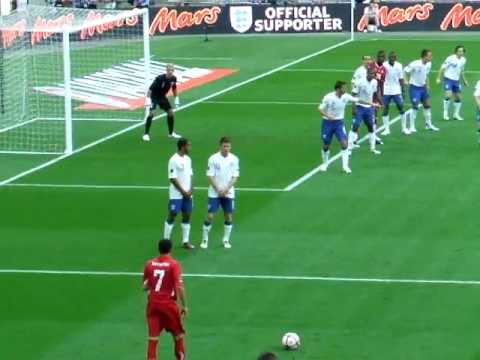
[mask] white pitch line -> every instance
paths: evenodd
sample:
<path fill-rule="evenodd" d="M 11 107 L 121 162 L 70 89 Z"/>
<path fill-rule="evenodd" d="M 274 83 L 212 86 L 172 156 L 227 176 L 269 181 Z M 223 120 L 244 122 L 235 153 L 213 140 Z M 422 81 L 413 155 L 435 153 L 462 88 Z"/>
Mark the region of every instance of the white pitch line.
<path fill-rule="evenodd" d="M 231 91 L 240 87 L 278 72 L 286 68 L 305 61 L 355 41 L 352 38 L 326 48 L 310 54 L 260 74 L 235 84 L 209 95 L 181 106 L 175 110 L 180 111 L 204 102 L 210 99 Z M 77 154 L 109 140 L 139 127 L 143 125 L 143 121 L 129 126 L 123 129 L 81 147 L 68 154 L 64 154 L 58 157 L 15 175 L 0 182 L 0 187 L 43 169 L 71 156 Z M 167 114 L 162 114 L 153 118 L 155 119 L 163 118 Z"/>
<path fill-rule="evenodd" d="M 298 105 L 313 106 L 318 105 L 318 102 L 301 102 L 281 101 L 207 101 L 204 103 L 211 104 L 224 104 L 241 105 L 245 104 L 246 105 Z"/>
<path fill-rule="evenodd" d="M 161 57 L 162 60 L 198 60 L 203 61 L 201 60 L 207 61 L 211 61 L 209 60 L 215 61 L 217 60 L 222 61 L 226 61 L 233 60 L 233 58 L 231 57 Z"/>
<path fill-rule="evenodd" d="M 416 279 L 364 277 L 345 277 L 323 276 L 292 276 L 270 275 L 227 274 L 187 273 L 182 275 L 186 278 L 226 279 L 266 280 L 295 281 L 311 281 L 334 282 L 369 283 L 398 284 L 413 284 L 452 285 L 472 285 L 476 286 L 480 285 L 480 280 L 463 280 L 431 279 Z M 43 275 L 62 275 L 93 276 L 109 276 L 140 277 L 144 274 L 140 272 L 114 271 L 81 271 L 59 270 L 11 269 L 0 269 L 0 274 L 20 274 Z"/>
<path fill-rule="evenodd" d="M 302 68 L 294 69 L 296 68 L 292 69 L 285 69 L 281 71 L 284 72 L 327 72 L 348 73 L 352 73 L 353 75 L 353 71 L 350 69 L 329 68 Z M 480 73 L 480 70 L 466 70 L 463 72 L 467 73 L 470 73 L 475 74 Z M 431 73 L 438 73 L 438 70 L 432 70 Z"/>
<path fill-rule="evenodd" d="M 319 165 L 298 179 L 291 183 L 291 184 L 284 188 L 285 191 L 291 191 L 308 180 L 315 175 L 320 172 L 321 165 Z M 340 158 L 341 158 L 341 152 L 339 152 L 329 159 L 328 163 L 329 165 Z M 390 125 L 392 125 L 399 121 L 402 117 L 398 116 L 390 121 Z M 364 143 L 368 138 L 368 134 L 358 140 L 358 143 Z M 376 129 L 376 134 L 384 129 L 384 126 L 382 126 Z M 411 111 L 408 109 L 407 113 Z"/>
<path fill-rule="evenodd" d="M 93 189 L 122 190 L 167 190 L 170 188 L 167 186 L 141 185 L 107 185 L 85 184 L 59 184 L 37 183 L 11 183 L 4 185 L 10 187 L 52 188 Z M 284 192 L 284 189 L 276 188 L 267 188 L 245 187 L 234 188 L 235 190 L 243 192 Z M 208 187 L 195 187 L 196 190 L 208 190 Z"/>

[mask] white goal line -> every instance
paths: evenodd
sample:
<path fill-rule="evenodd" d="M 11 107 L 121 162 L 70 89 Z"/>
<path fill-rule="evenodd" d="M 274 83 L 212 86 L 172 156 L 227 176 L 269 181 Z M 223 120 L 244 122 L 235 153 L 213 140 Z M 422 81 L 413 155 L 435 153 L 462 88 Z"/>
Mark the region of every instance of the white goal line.
<path fill-rule="evenodd" d="M 339 282 L 358 283 L 404 284 L 419 285 L 424 285 L 428 284 L 435 285 L 467 285 L 480 286 L 480 280 L 433 279 L 417 279 L 395 278 L 367 277 L 346 277 L 324 276 L 304 276 L 260 275 L 238 274 L 221 274 L 199 273 L 187 273 L 182 275 L 186 278 L 224 279 L 268 280 L 293 281 Z M 63 270 L 48 270 L 26 269 L 0 269 L 0 274 L 54 275 L 67 276 L 87 276 L 110 277 L 140 277 L 144 275 L 140 272 L 114 271 L 85 271 Z"/>
<path fill-rule="evenodd" d="M 13 187 L 49 188 L 94 189 L 121 190 L 168 190 L 169 186 L 141 185 L 110 185 L 88 184 L 59 184 L 37 183 L 11 183 L 4 186 Z M 241 192 L 283 192 L 286 190 L 279 188 L 272 188 L 250 187 L 240 187 L 234 189 Z M 193 189 L 200 190 L 208 190 L 208 187 L 204 187 L 200 186 Z"/>
<path fill-rule="evenodd" d="M 283 69 L 282 72 L 328 72 L 349 73 L 353 74 L 355 70 L 353 69 L 330 68 L 293 68 L 291 69 Z M 465 70 L 464 73 L 479 74 L 480 70 Z M 431 73 L 438 73 L 438 70 L 432 70 Z"/>

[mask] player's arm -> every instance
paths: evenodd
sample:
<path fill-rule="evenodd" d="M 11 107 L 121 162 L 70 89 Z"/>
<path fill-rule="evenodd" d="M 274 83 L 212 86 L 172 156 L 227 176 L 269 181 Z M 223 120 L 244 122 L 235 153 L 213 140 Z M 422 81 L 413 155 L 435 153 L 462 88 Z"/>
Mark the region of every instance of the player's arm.
<path fill-rule="evenodd" d="M 186 191 L 179 183 L 177 178 L 170 178 L 170 181 L 179 192 L 186 198 L 190 198 L 192 194 L 192 192 L 190 191 Z"/>
<path fill-rule="evenodd" d="M 327 100 L 324 98 L 318 108 L 319 111 L 324 119 L 333 120 L 334 120 L 334 117 L 327 112 L 326 110 L 328 107 Z"/>
<path fill-rule="evenodd" d="M 444 77 L 444 73 L 447 67 L 447 63 L 445 61 L 441 66 L 438 72 L 438 75 L 436 80 L 437 84 L 440 84 Z"/>
<path fill-rule="evenodd" d="M 469 86 L 469 84 L 465 76 L 465 72 L 463 67 L 461 73 L 461 78 L 465 86 Z"/>
<path fill-rule="evenodd" d="M 176 263 L 176 265 L 173 269 L 174 280 L 175 286 L 175 290 L 178 300 L 180 304 L 181 310 L 182 315 L 186 316 L 188 313 L 188 309 L 186 292 L 182 278 L 181 269 L 180 265 Z"/>
<path fill-rule="evenodd" d="M 148 268 L 146 265 L 144 271 L 142 287 L 144 291 L 148 292 L 150 289 L 148 281 Z"/>
<path fill-rule="evenodd" d="M 219 196 L 223 196 L 224 191 L 222 191 L 216 182 L 214 176 L 208 176 L 207 174 L 207 178 L 208 182 Z"/>

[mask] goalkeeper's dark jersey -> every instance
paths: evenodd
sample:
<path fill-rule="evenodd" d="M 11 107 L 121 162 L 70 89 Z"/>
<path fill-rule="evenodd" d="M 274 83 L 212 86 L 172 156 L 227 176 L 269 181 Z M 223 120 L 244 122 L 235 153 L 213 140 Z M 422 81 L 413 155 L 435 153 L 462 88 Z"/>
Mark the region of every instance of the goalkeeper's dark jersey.
<path fill-rule="evenodd" d="M 171 88 L 174 90 L 176 89 L 177 78 L 174 76 L 167 78 L 166 73 L 161 75 L 157 76 L 153 82 L 150 87 L 151 95 L 152 98 L 157 99 L 163 97 L 167 95 Z"/>

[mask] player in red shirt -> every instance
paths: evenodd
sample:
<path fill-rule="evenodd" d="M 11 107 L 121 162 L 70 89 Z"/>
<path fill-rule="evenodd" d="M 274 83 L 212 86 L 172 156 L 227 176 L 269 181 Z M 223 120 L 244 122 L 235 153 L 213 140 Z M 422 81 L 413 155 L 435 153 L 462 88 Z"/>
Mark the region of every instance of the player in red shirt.
<path fill-rule="evenodd" d="M 182 278 L 181 265 L 170 255 L 172 247 L 172 241 L 164 239 L 159 241 L 158 248 L 161 256 L 150 260 L 146 263 L 144 271 L 143 284 L 144 290 L 148 292 L 148 301 L 146 313 L 149 334 L 147 360 L 157 360 L 157 349 L 160 333 L 164 330 L 171 333 L 173 337 L 175 345 L 175 354 L 177 360 L 185 360 L 184 330 L 181 317 L 187 315 L 186 296 Z M 177 303 L 177 298 L 180 302 L 180 309 Z"/>

